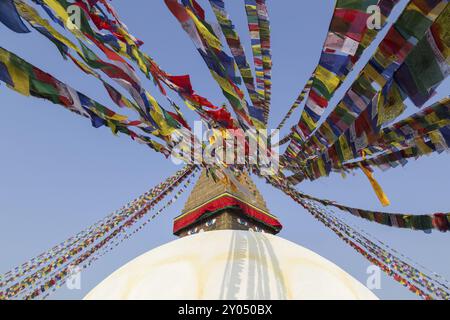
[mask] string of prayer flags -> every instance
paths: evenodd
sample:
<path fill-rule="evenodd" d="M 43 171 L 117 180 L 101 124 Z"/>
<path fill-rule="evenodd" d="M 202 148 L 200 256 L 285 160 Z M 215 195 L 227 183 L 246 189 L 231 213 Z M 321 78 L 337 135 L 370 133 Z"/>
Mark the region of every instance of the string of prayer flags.
<path fill-rule="evenodd" d="M 139 113 L 141 121 L 154 126 L 159 126 L 158 130 L 161 135 L 168 136 L 173 131 L 168 124 L 175 119 L 169 117 L 163 108 L 158 105 L 156 101 L 142 86 L 134 71 L 125 64 L 112 63 L 104 61 L 101 59 L 81 41 L 77 46 L 49 25 L 47 20 L 41 18 L 35 9 L 29 6 L 21 0 L 16 0 L 16 6 L 22 18 L 29 22 L 36 30 L 45 36 L 56 45 L 64 58 L 69 57 L 71 61 L 83 71 L 88 74 L 92 75 L 100 80 L 114 102 L 120 107 L 127 107 L 133 109 Z M 136 103 L 130 101 L 109 84 L 105 82 L 99 74 L 92 69 L 99 69 L 127 91 L 132 96 Z M 77 53 L 83 60 L 83 62 L 78 60 L 69 52 L 69 48 Z M 152 110 L 162 114 L 158 117 L 151 117 Z M 184 125 L 183 118 L 182 120 L 176 127 Z M 162 121 L 159 124 L 155 119 Z"/>
<path fill-rule="evenodd" d="M 249 127 L 264 128 L 264 118 L 262 112 L 246 102 L 243 92 L 238 87 L 240 81 L 235 72 L 235 64 L 234 59 L 228 56 L 222 49 L 222 44 L 211 26 L 204 19 L 204 11 L 195 0 L 183 0 L 181 5 L 177 0 L 165 0 L 165 3 L 173 15 L 179 22 L 190 37 L 209 69 L 213 77 L 222 90 L 222 92 L 229 102 L 238 117 L 240 124 Z"/>
<path fill-rule="evenodd" d="M 96 223 L 66 240 L 46 251 L 0 276 L 0 287 L 4 287 L 17 279 L 26 275 L 30 275 L 32 271 L 41 267 L 54 257 L 63 255 L 75 245 L 93 236 L 106 226 L 113 226 L 130 216 L 149 201 L 154 199 L 165 190 L 185 175 L 191 173 L 193 168 L 186 166 L 156 186 L 144 193 L 140 196 Z"/>
<path fill-rule="evenodd" d="M 424 271 L 406 262 L 400 258 L 388 247 L 379 241 L 378 244 L 364 235 L 330 213 L 326 208 L 319 205 L 321 203 L 309 198 L 290 187 L 286 186 L 277 186 L 296 202 L 298 203 L 322 223 L 337 235 L 341 239 L 366 258 L 373 264 L 379 266 L 384 272 L 416 294 L 425 299 L 450 299 L 449 287 Z"/>
<path fill-rule="evenodd" d="M 103 61 L 91 50 L 82 42 L 77 46 L 51 26 L 48 21 L 40 17 L 38 12 L 21 0 L 16 0 L 16 6 L 22 18 L 28 22 L 35 29 L 55 44 L 64 58 L 69 57 L 74 64 L 86 73 L 94 76 L 100 80 L 107 91 L 109 95 L 116 104 L 121 107 L 128 107 L 133 109 L 139 113 L 142 121 L 148 121 L 149 116 L 144 110 L 143 102 L 139 93 L 145 91 L 141 87 L 140 82 L 135 74 L 128 68 L 124 69 L 117 65 Z M 109 77 L 130 92 L 131 96 L 135 97 L 138 103 L 141 107 L 130 101 L 114 88 L 103 80 L 101 76 L 92 69 L 99 69 Z M 69 48 L 75 51 L 83 60 L 82 62 L 73 57 L 69 51 Z"/>
<path fill-rule="evenodd" d="M 400 121 L 386 128 L 382 129 L 376 140 L 368 140 L 370 146 L 380 146 L 382 147 L 391 145 L 394 143 L 401 143 L 419 136 L 430 133 L 432 131 L 443 128 L 450 125 L 450 96 L 448 96 L 443 99 Z"/>
<path fill-rule="evenodd" d="M 303 159 L 307 155 L 320 154 L 334 143 L 341 140 L 345 136 L 353 136 L 352 140 L 346 139 L 352 143 L 347 147 L 349 156 L 353 147 L 367 136 L 371 134 L 376 134 L 382 124 L 378 120 L 379 111 L 378 104 L 380 93 L 385 86 L 389 84 L 391 79 L 395 79 L 397 72 L 421 41 L 435 21 L 440 17 L 445 16 L 450 9 L 446 1 L 438 1 L 425 5 L 420 0 L 412 0 L 405 10 L 383 40 L 375 53 L 343 98 L 311 138 L 302 147 L 300 155 Z M 410 17 L 415 24 L 420 23 L 424 27 L 419 30 L 409 27 Z M 298 154 L 288 147 L 285 154 L 290 160 Z M 397 117 L 404 109 L 401 109 L 388 119 Z M 409 96 L 402 90 L 402 100 Z M 396 89 L 401 89 L 401 85 L 397 84 Z M 437 87 L 438 83 L 433 86 Z"/>
<path fill-rule="evenodd" d="M 430 40 L 434 42 L 433 37 L 428 37 L 430 28 L 411 51 L 399 68 L 395 72 L 392 81 L 388 81 L 379 95 L 386 95 L 388 103 L 382 104 L 378 100 L 374 107 L 372 120 L 377 123 L 372 130 L 375 132 L 379 131 L 380 126 L 396 118 L 404 110 L 403 101 L 408 97 L 419 106 L 422 106 L 433 94 L 436 87 L 444 80 L 448 73 L 445 69 L 448 69 L 448 65 L 442 69 L 434 63 L 436 59 L 442 60 L 441 54 L 438 50 L 434 51 L 424 51 L 423 46 L 427 47 Z M 405 71 L 411 70 L 408 66 L 415 63 L 418 55 L 421 56 L 422 62 L 425 58 L 427 67 L 422 68 L 421 75 L 425 79 L 429 77 L 435 80 L 428 82 L 423 88 L 423 93 L 419 103 L 418 98 L 417 91 L 411 90 L 411 86 L 407 84 L 417 81 L 405 74 Z M 356 135 L 355 140 L 359 140 L 365 136 L 370 136 L 371 132 L 364 128 L 363 130 L 356 126 L 357 122 L 355 122 L 355 127 Z M 444 17 L 450 12 L 450 7 L 447 5 L 435 22 L 436 23 Z M 436 32 L 436 40 L 440 37 Z M 377 76 L 371 75 L 374 80 Z M 408 72 L 410 75 L 415 74 L 412 72 Z M 381 62 L 381 59 L 376 60 Z"/>
<path fill-rule="evenodd" d="M 70 21 L 66 21 L 66 15 L 65 11 L 70 4 L 66 2 L 56 3 L 52 1 L 46 2 L 39 1 L 36 3 L 42 6 L 52 19 L 65 22 L 60 24 L 76 36 L 79 41 L 89 41 L 95 44 L 114 64 L 131 68 L 124 58 L 133 60 L 146 77 L 150 79 L 150 73 L 162 93 L 167 96 L 166 92 L 161 84 L 162 82 L 169 88 L 177 93 L 189 106 L 193 106 L 196 111 L 201 112 L 197 108 L 204 107 L 216 109 L 215 106 L 205 98 L 195 93 L 193 89 L 188 75 L 180 76 L 172 76 L 161 69 L 152 58 L 140 50 L 142 42 L 130 34 L 123 23 L 119 19 L 117 14 L 112 6 L 103 0 L 90 7 L 85 3 L 77 2 L 75 5 L 82 7 L 81 18 L 84 28 L 71 28 Z M 149 93 L 142 90 L 137 94 L 131 96 L 139 101 L 138 105 L 142 108 L 143 103 L 146 109 L 153 107 L 156 101 Z M 108 12 L 114 16 L 115 21 L 111 21 L 98 7 L 99 3 L 103 4 L 106 8 Z M 101 30 L 107 30 L 112 33 L 110 35 L 99 32 L 95 32 L 89 25 L 89 21 L 93 22 L 94 28 Z M 158 105 L 157 109 L 162 108 Z"/>
<path fill-rule="evenodd" d="M 255 68 L 256 80 L 256 86 L 259 94 L 264 97 L 265 115 L 266 123 L 267 121 L 269 112 L 271 95 L 271 72 L 272 64 L 270 34 L 270 24 L 265 0 L 245 0 L 245 6 L 247 17 Z"/>
<path fill-rule="evenodd" d="M 387 169 L 407 165 L 409 157 L 416 159 L 419 157 L 430 154 L 434 152 L 440 153 L 450 148 L 450 125 L 433 131 L 428 133 L 400 143 L 395 142 L 391 145 L 380 150 L 372 150 L 375 155 L 364 160 L 351 161 L 340 164 L 334 165 L 323 155 L 308 163 L 304 168 L 304 173 L 309 179 L 313 180 L 323 176 L 327 176 L 331 171 L 343 173 L 359 168 L 362 166 L 369 168 L 378 167 L 385 172 Z"/>
<path fill-rule="evenodd" d="M 337 0 L 335 6 L 328 33 L 324 44 L 319 62 L 311 78 L 311 85 L 307 85 L 292 106 L 286 117 L 290 116 L 307 95 L 306 103 L 298 124 L 301 130 L 301 137 L 304 141 L 315 129 L 317 123 L 337 89 L 340 87 L 361 57 L 364 52 L 372 43 L 377 35 L 384 28 L 387 19 L 390 15 L 398 0 L 365 0 L 359 1 Z"/>
<path fill-rule="evenodd" d="M 90 228 L 94 230 L 70 247 L 64 248 L 59 256 L 53 256 L 43 266 L 24 274 L 20 274 L 19 281 L 9 286 L 5 287 L 4 291 L 0 292 L 0 299 L 8 299 L 21 297 L 27 299 L 33 299 L 41 295 L 56 285 L 58 281 L 65 281 L 70 274 L 70 269 L 83 263 L 102 249 L 107 247 L 114 239 L 143 218 L 156 204 L 160 202 L 195 171 L 197 167 L 191 166 L 187 166 L 182 169 L 152 190 L 148 193 L 140 197 L 124 210 L 108 219 L 106 224 L 100 224 L 98 227 Z"/>
<path fill-rule="evenodd" d="M 318 202 L 325 206 L 331 206 L 355 216 L 369 221 L 378 223 L 386 226 L 431 232 L 431 230 L 437 230 L 443 232 L 449 231 L 450 227 L 450 213 L 445 213 L 423 214 L 422 215 L 402 213 L 392 213 L 368 210 L 351 207 L 339 204 L 333 201 L 321 199 L 295 191 L 300 197 Z"/>
<path fill-rule="evenodd" d="M 345 96 L 310 140 L 305 145 L 305 153 L 314 152 L 314 149 L 321 149 L 323 142 L 328 140 L 332 137 L 331 142 L 336 141 L 339 136 L 348 128 L 361 112 L 365 110 L 375 97 L 378 92 L 377 87 L 384 87 L 389 79 L 393 78 L 394 73 L 404 61 L 407 56 L 412 50 L 419 40 L 424 36 L 426 29 L 419 32 L 407 31 L 409 30 L 401 25 L 406 25 L 410 16 L 416 17 L 418 15 L 424 21 L 424 25 L 429 27 L 445 7 L 445 3 L 441 2 L 426 6 L 418 4 L 420 9 L 417 12 L 416 5 L 413 0 L 407 6 L 402 14 L 397 21 L 392 27 L 369 62 L 364 68 L 352 86 L 347 92 Z M 396 54 L 392 50 L 392 43 L 398 43 L 396 50 L 398 52 L 403 48 L 403 54 Z M 405 29 L 401 34 L 396 30 L 401 30 Z M 409 41 L 405 40 L 409 37 Z M 290 149 L 288 153 L 292 153 Z"/>
<path fill-rule="evenodd" d="M 446 128 L 450 125 L 450 98 L 446 97 L 426 108 L 386 128 L 375 134 L 365 136 L 364 142 L 359 142 L 359 148 L 352 147 L 352 135 L 343 136 L 319 156 L 309 158 L 303 166 L 308 177 L 313 180 L 322 176 L 327 175 L 331 172 L 357 168 L 361 164 L 365 166 L 370 165 L 381 166 L 384 170 L 392 161 L 392 167 L 396 166 L 400 160 L 404 166 L 407 158 L 416 157 L 434 152 L 441 152 L 449 148 L 448 133 Z M 369 155 L 376 153 L 376 156 L 359 162 L 349 162 L 360 157 L 361 151 Z"/>
<path fill-rule="evenodd" d="M 450 299 L 448 282 L 440 276 L 433 272 L 430 274 L 424 270 L 425 268 L 409 259 L 410 264 L 398 257 L 398 252 L 363 231 L 358 231 L 348 225 L 328 210 L 325 205 L 313 199 L 305 198 L 304 195 L 292 188 L 285 186 L 280 188 L 295 201 L 301 205 L 317 219 L 323 223 L 339 236 L 343 240 L 376 265 L 380 266 L 386 273 L 418 295 L 426 299 Z M 403 254 L 402 258 L 407 258 Z"/>
<path fill-rule="evenodd" d="M 384 272 L 406 287 L 411 291 L 425 299 L 440 299 L 447 300 L 450 298 L 448 285 L 439 281 L 443 277 L 438 276 L 434 273 L 430 274 L 421 266 L 416 263 L 409 263 L 397 255 L 398 254 L 383 243 L 367 233 L 363 231 L 359 231 L 355 228 L 350 226 L 341 219 L 337 218 L 334 214 L 330 214 L 323 206 L 309 202 L 310 206 L 323 213 L 322 217 L 324 217 L 344 235 L 351 240 L 351 246 L 371 261 L 375 259 L 379 262 L 375 264 L 381 267 Z M 324 216 L 328 212 L 328 217 Z"/>
<path fill-rule="evenodd" d="M 352 148 L 353 152 L 349 152 L 350 136 L 343 136 L 319 157 L 308 160 L 303 168 L 304 174 L 300 175 L 301 179 L 294 184 L 301 182 L 305 175 L 312 180 L 325 175 L 329 175 L 331 171 L 343 172 L 360 168 L 368 178 L 382 204 L 388 205 L 389 201 L 379 185 L 373 177 L 371 166 L 377 166 L 385 170 L 389 167 L 395 167 L 400 163 L 403 167 L 407 162 L 407 158 L 423 156 L 435 152 L 441 152 L 449 148 L 447 129 L 450 125 L 450 98 L 447 97 L 439 101 L 417 113 L 393 125 L 382 130 L 379 134 L 367 138 L 366 144 L 370 146 L 360 151 L 364 154 L 373 152 L 377 155 L 367 160 L 364 155 L 362 161 L 352 162 L 347 161 L 358 157 L 357 152 Z"/>
<path fill-rule="evenodd" d="M 314 77 L 311 77 L 307 82 L 303 89 L 285 116 L 277 127 L 278 130 L 282 130 L 280 129 L 285 126 L 286 121 L 290 118 L 292 114 L 300 105 L 308 94 L 311 89 L 313 82 Z"/>
<path fill-rule="evenodd" d="M 257 7 L 256 0 L 245 0 L 245 8 L 247 16 L 249 30 L 250 34 L 252 51 L 253 55 L 255 71 L 256 79 L 256 88 L 259 95 L 265 97 L 265 92 L 264 73 L 263 62 L 262 49 L 259 29 L 260 29 L 258 16 L 257 11 Z"/>
<path fill-rule="evenodd" d="M 125 241 L 129 239 L 140 231 L 163 212 L 179 199 L 182 195 L 188 188 L 195 177 L 195 171 L 186 181 L 181 188 L 177 191 L 175 195 L 171 198 L 161 207 L 153 214 L 144 221 L 136 221 L 135 224 L 140 223 L 140 225 L 136 227 L 131 232 L 125 229 L 120 233 L 113 239 L 107 243 L 99 250 L 86 259 L 81 266 L 82 270 L 90 266 L 95 262 L 118 246 Z M 61 278 L 56 280 L 52 292 L 57 291 L 56 288 L 60 287 L 66 282 L 66 278 Z M 51 293 L 50 291 L 41 299 L 46 299 Z M 55 275 L 52 276 L 56 278 Z"/>
<path fill-rule="evenodd" d="M 408 159 L 412 158 L 416 159 L 421 156 L 428 155 L 435 152 L 440 153 L 450 148 L 450 124 L 448 126 L 432 131 L 427 134 L 408 140 L 407 142 L 395 144 L 384 152 L 368 159 L 355 162 L 344 163 L 339 170 L 352 170 L 361 163 L 371 167 L 378 167 L 385 172 L 387 169 L 405 165 L 408 163 Z"/>
<path fill-rule="evenodd" d="M 166 141 L 173 130 L 181 126 L 189 127 L 180 112 L 176 115 L 163 109 L 150 94 L 143 89 L 140 84 L 138 79 L 132 70 L 126 64 L 124 68 L 119 68 L 122 64 L 104 62 L 80 40 L 81 49 L 76 46 L 50 26 L 47 21 L 41 18 L 34 9 L 28 6 L 20 0 L 16 0 L 16 4 L 24 18 L 25 18 L 40 32 L 46 36 L 59 48 L 66 46 L 65 50 L 60 50 L 64 57 L 67 56 L 82 70 L 87 73 L 93 75 L 101 81 L 114 102 L 121 107 L 127 107 L 135 110 L 140 114 L 142 122 L 149 123 L 153 126 L 157 127 L 157 131 L 151 133 L 161 134 Z M 172 76 L 165 73 L 155 65 L 157 64 L 152 63 L 151 73 L 158 75 L 158 80 L 162 78 L 167 85 L 178 92 L 183 99 L 188 98 L 196 104 L 216 108 L 207 100 L 195 94 L 193 90 L 188 76 Z M 135 100 L 137 104 L 130 101 L 114 88 L 103 80 L 100 75 L 89 67 L 99 68 L 109 76 L 115 80 L 118 84 L 126 89 Z M 71 48 L 77 52 L 89 66 L 80 61 L 75 58 L 68 52 L 68 48 Z M 153 110 L 148 110 L 149 105 Z M 149 57 L 144 57 L 150 60 Z"/>
<path fill-rule="evenodd" d="M 135 127 L 150 132 L 156 129 L 143 124 L 139 121 L 129 121 L 127 117 L 116 113 L 94 100 L 79 92 L 29 63 L 12 53 L 0 47 L 0 81 L 5 83 L 11 88 L 25 96 L 31 96 L 44 99 L 62 106 L 68 110 L 90 119 L 93 126 L 96 128 L 103 126 L 107 126 L 116 134 L 119 132 L 130 136 L 133 140 L 147 145 L 156 151 L 161 152 L 166 156 L 170 154 L 169 150 L 146 136 L 135 132 L 129 129 Z"/>
<path fill-rule="evenodd" d="M 257 11 L 259 28 L 260 36 L 262 57 L 264 77 L 265 102 L 267 106 L 266 115 L 266 122 L 269 115 L 269 111 L 271 99 L 272 75 L 272 64 L 271 42 L 270 23 L 269 16 L 266 3 L 266 0 L 256 0 Z"/>
<path fill-rule="evenodd" d="M 448 62 L 450 45 L 446 39 L 449 30 L 445 31 L 442 27 L 447 25 L 447 29 L 450 22 L 450 10 L 447 4 L 447 8 L 427 31 L 424 36 L 419 42 L 414 49 L 408 56 L 405 61 L 395 74 L 394 79 L 401 92 L 408 96 L 416 106 L 422 106 L 435 93 L 435 89 L 450 73 L 450 63 Z"/>
<path fill-rule="evenodd" d="M 265 128 L 264 110 L 257 106 L 251 105 L 246 101 L 242 91 L 237 87 L 240 83 L 240 79 L 235 73 L 236 62 L 223 51 L 221 44 L 219 49 L 206 45 L 204 51 L 199 51 L 212 73 L 214 79 L 219 83 L 226 98 L 227 98 L 238 117 L 240 125 L 246 128 L 250 128 L 254 127 L 258 129 Z M 216 37 L 212 27 L 205 19 L 204 12 L 200 5 L 194 0 L 181 0 L 188 13 L 191 12 L 190 16 L 195 15 L 194 23 L 199 32 L 200 36 L 204 36 L 202 30 L 199 26 L 206 28 Z M 208 45 L 208 37 L 206 37 L 204 42 Z M 219 65 L 212 63 L 210 61 L 218 61 Z M 220 70 L 225 70 L 225 73 Z"/>
<path fill-rule="evenodd" d="M 262 103 L 263 96 L 256 92 L 255 82 L 251 68 L 248 62 L 239 36 L 235 29 L 235 27 L 230 19 L 228 12 L 226 10 L 224 0 L 209 0 L 218 22 L 236 63 L 240 71 L 240 73 L 248 92 L 251 100 L 254 106 L 259 108 L 263 108 Z"/>
<path fill-rule="evenodd" d="M 424 272 L 424 271 L 404 261 L 395 254 L 391 253 L 382 243 L 378 244 L 373 240 L 362 234 L 344 222 L 328 212 L 319 205 L 309 202 L 305 207 L 315 218 L 333 231 L 341 239 L 373 264 L 379 267 L 385 273 L 417 295 L 426 300 L 439 299 L 443 299 L 447 300 L 450 298 L 447 286 L 443 285 L 436 279 Z"/>

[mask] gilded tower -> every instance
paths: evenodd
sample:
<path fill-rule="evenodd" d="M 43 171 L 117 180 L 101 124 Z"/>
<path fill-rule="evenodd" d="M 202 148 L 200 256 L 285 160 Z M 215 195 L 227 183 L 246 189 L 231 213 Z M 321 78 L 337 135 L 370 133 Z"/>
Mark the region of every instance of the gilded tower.
<path fill-rule="evenodd" d="M 270 214 L 265 202 L 262 196 L 249 176 L 244 173 L 237 177 L 236 181 L 229 183 L 215 182 L 204 169 L 199 179 L 193 189 L 182 211 L 182 214 L 174 219 L 174 226 L 173 233 L 178 236 L 182 237 L 200 232 L 216 230 L 245 230 L 275 234 L 281 230 L 282 226 L 276 217 Z"/>

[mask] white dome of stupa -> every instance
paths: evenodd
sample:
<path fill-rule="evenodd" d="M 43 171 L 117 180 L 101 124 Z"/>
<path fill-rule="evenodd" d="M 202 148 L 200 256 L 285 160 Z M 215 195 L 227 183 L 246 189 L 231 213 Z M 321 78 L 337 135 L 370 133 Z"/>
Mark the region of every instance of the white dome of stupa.
<path fill-rule="evenodd" d="M 230 230 L 220 230 L 199 233 L 176 240 L 156 248 L 134 259 L 113 273 L 88 293 L 85 299 L 240 299 L 260 300 L 258 299 L 378 299 L 371 291 L 347 273 L 331 262 L 317 254 L 303 247 L 274 235 L 258 232 Z"/>

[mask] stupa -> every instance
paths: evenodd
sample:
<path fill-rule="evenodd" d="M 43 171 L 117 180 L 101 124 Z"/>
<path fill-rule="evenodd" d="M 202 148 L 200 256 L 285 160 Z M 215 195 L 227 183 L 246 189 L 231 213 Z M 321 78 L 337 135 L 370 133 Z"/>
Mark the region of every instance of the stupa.
<path fill-rule="evenodd" d="M 192 191 L 181 214 L 174 219 L 173 233 L 181 238 L 149 251 L 136 258 L 114 272 L 88 293 L 85 299 L 246 299 L 254 300 L 263 299 L 378 299 L 371 291 L 336 265 L 310 250 L 277 236 L 282 227 L 277 218 L 270 213 L 262 196 L 249 176 L 243 173 L 234 183 L 227 184 L 216 182 L 203 171 Z"/>

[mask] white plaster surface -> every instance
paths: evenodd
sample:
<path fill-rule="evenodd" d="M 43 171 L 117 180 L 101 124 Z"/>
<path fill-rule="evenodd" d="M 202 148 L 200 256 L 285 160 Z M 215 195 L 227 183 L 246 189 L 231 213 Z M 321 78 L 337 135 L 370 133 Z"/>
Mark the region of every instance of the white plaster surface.
<path fill-rule="evenodd" d="M 303 247 L 279 237 L 268 234 L 244 231 L 221 230 L 201 233 L 176 240 L 154 249 L 136 258 L 114 272 L 91 291 L 84 299 L 248 299 L 252 300 L 265 299 L 378 299 L 372 292 L 347 273 L 331 262 L 317 254 Z"/>

